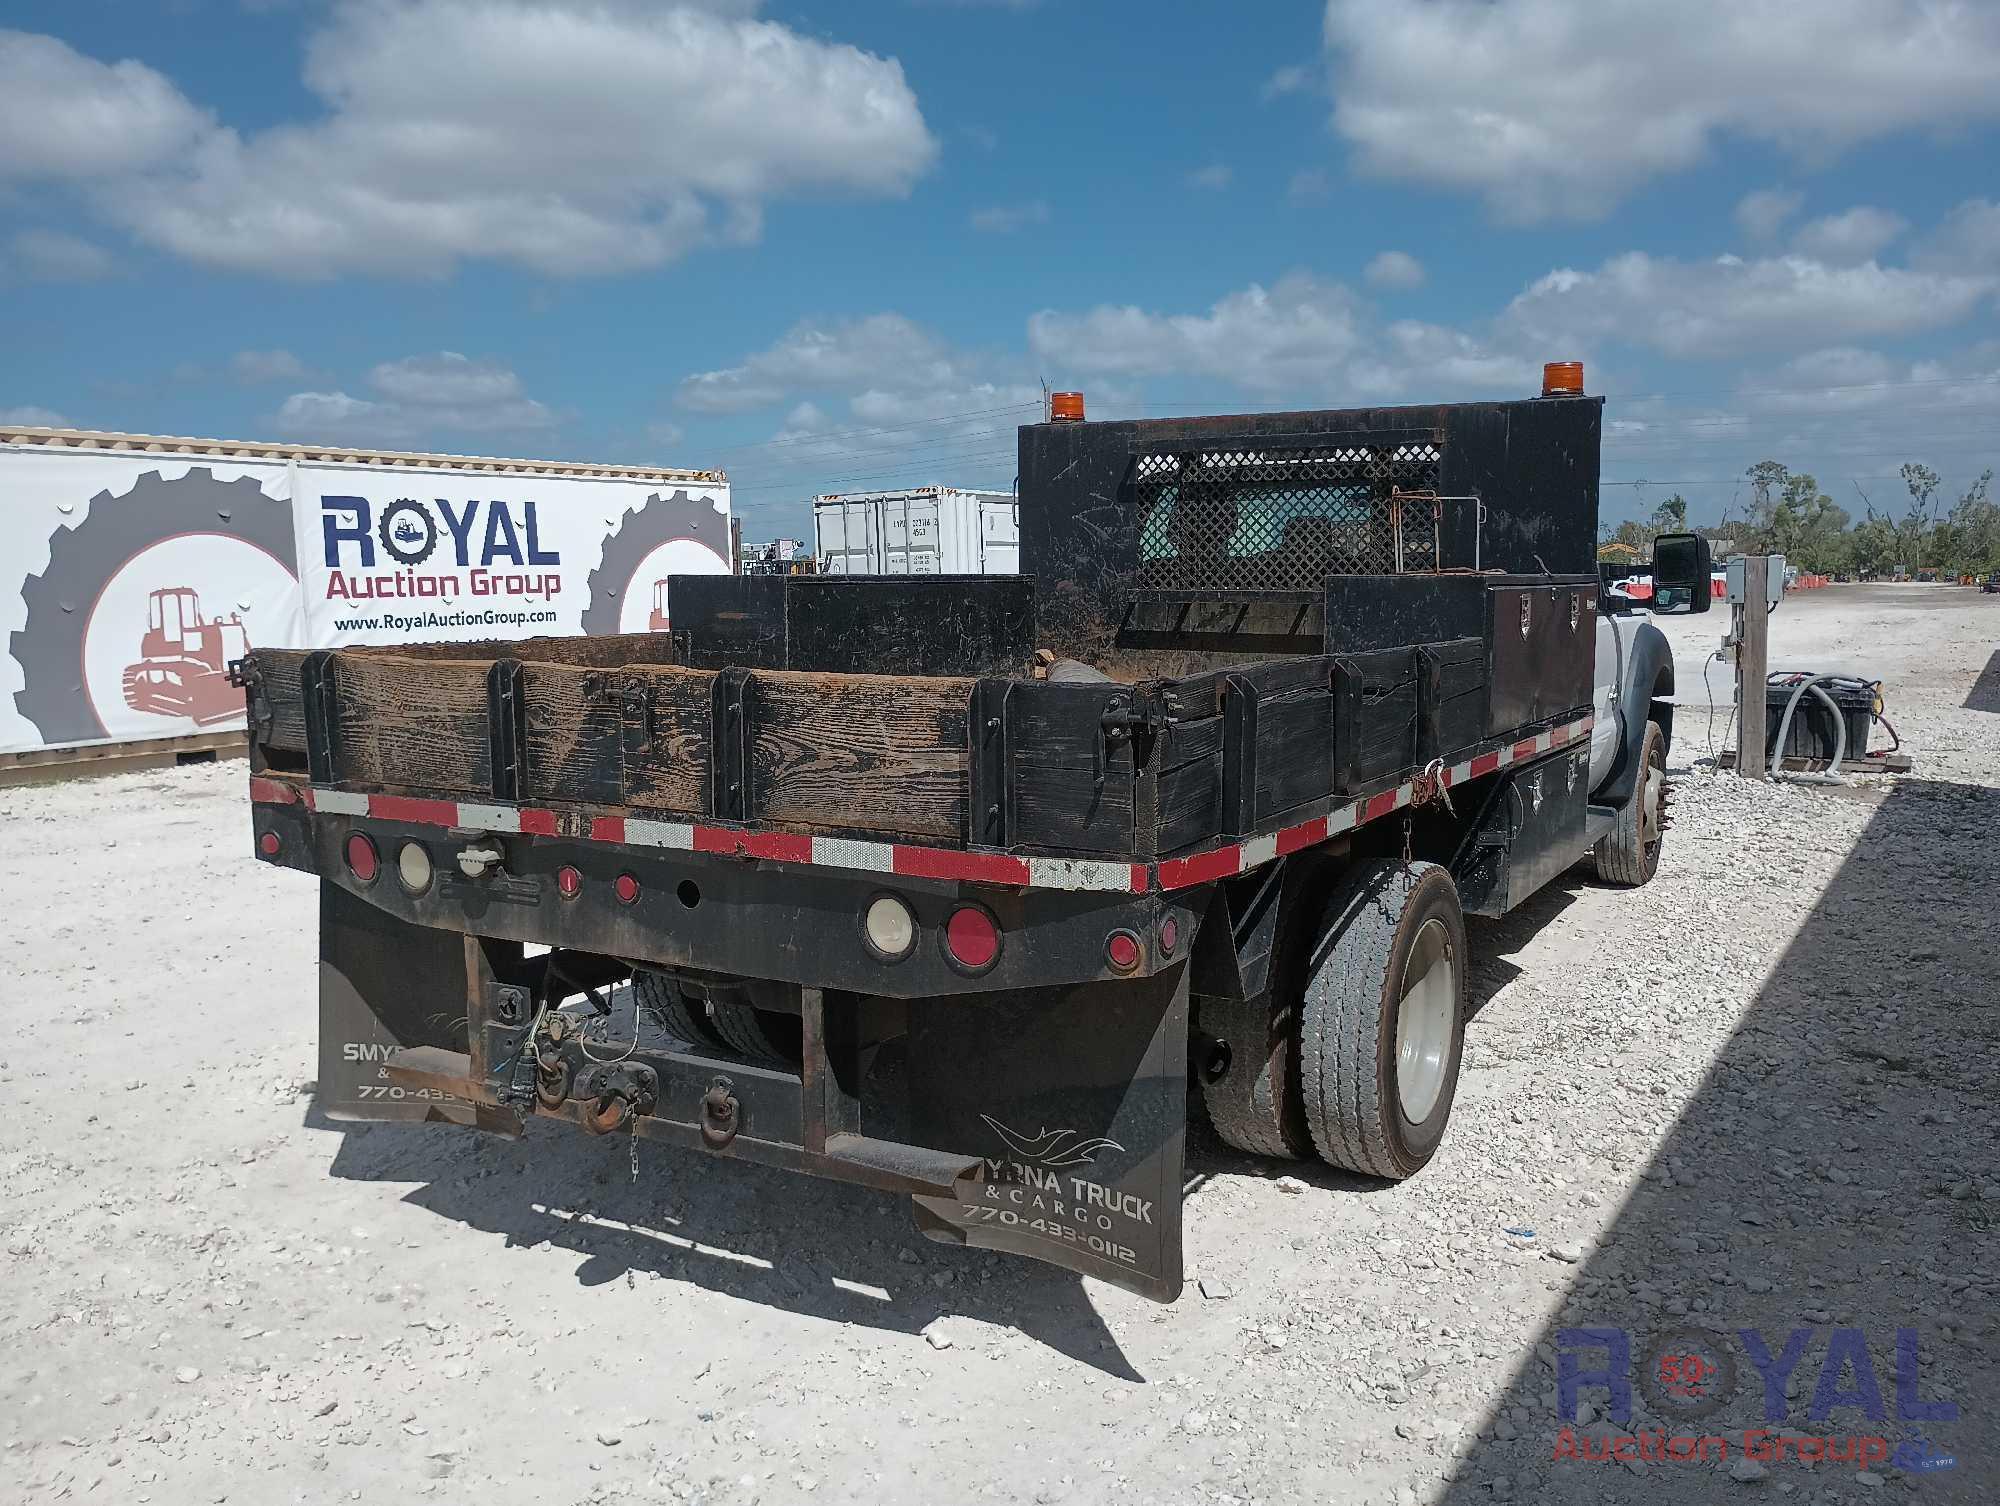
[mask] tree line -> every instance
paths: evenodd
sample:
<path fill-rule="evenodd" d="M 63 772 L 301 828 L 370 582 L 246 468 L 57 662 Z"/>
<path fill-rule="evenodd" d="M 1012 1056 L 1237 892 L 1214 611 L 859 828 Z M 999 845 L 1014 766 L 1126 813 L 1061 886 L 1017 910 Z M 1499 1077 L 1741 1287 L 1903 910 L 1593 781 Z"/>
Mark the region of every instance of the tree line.
<path fill-rule="evenodd" d="M 1989 496 L 1994 471 L 1987 469 L 1954 500 L 1943 489 L 1939 472 L 1916 461 L 1901 466 L 1900 479 L 1908 495 L 1881 506 L 1855 483 L 1864 511 L 1859 519 L 1824 492 L 1813 475 L 1767 459 L 1749 466 L 1745 474 L 1751 499 L 1745 516 L 1694 530 L 1741 553 L 1783 553 L 1788 563 L 1817 574 L 1870 576 L 1931 571 L 1943 577 L 1981 574 L 2000 568 L 2000 505 Z M 1653 534 L 1686 531 L 1688 503 L 1677 493 L 1658 505 L 1645 520 L 1629 520 L 1606 532 L 1602 543 L 1625 545 L 1647 556 Z"/>

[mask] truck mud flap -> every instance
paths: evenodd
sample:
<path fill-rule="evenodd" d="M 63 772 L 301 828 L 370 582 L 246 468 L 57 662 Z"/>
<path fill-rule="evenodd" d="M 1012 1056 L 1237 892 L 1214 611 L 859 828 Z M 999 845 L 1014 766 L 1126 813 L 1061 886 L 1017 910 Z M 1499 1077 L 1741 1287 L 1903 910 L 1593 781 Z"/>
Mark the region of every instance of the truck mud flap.
<path fill-rule="evenodd" d="M 435 1046 L 463 1052 L 467 1047 L 468 940 L 457 932 L 414 926 L 368 904 L 331 882 L 320 882 L 320 1027 L 316 1106 L 327 1118 L 342 1121 L 397 1121 L 439 1118 L 460 1123 L 474 1122 L 473 1106 L 436 1090 L 406 1088 L 390 1082 L 385 1066 L 390 1053 L 400 1046 Z"/>
<path fill-rule="evenodd" d="M 1154 978 L 926 1002 L 912 1011 L 910 1041 L 911 1112 L 921 1142 L 981 1156 L 978 1168 L 957 1180 L 954 1196 L 913 1198 L 917 1227 L 930 1239 L 1025 1255 L 1118 1285 L 1159 1301 L 1174 1301 L 1183 1286 L 1182 1207 L 1189 993 L 1184 965 Z"/>

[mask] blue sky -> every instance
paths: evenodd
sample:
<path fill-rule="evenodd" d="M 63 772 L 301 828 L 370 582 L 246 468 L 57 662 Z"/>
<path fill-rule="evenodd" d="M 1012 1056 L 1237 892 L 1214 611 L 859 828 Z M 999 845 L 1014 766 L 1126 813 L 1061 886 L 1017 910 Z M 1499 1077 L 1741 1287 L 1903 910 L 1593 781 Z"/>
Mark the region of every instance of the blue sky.
<path fill-rule="evenodd" d="M 1794 1 L 1334 0 L 1328 6 L 1070 3 L 642 4 L 637 0 L 65 0 L 14 0 L 0 34 L 0 418 L 116 429 L 727 468 L 749 537 L 805 532 L 813 492 L 908 483 L 1007 484 L 1014 424 L 1032 416 L 1042 382 L 1086 391 L 1093 417 L 1525 395 L 1545 359 L 1582 358 L 1607 407 L 1607 522 L 1683 491 L 1703 521 L 1743 504 L 1742 469 L 1766 455 L 1813 472 L 1843 506 L 1893 502 L 1902 460 L 1927 460 L 1959 491 L 2000 451 L 2000 6 L 1932 0 L 1816 0 L 1809 26 Z"/>

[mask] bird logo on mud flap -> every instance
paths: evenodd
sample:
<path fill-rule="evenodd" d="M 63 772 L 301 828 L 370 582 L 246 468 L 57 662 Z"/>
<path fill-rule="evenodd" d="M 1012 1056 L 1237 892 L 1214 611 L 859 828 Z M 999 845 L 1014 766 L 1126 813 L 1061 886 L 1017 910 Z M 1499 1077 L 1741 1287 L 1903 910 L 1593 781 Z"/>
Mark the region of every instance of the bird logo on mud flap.
<path fill-rule="evenodd" d="M 1151 1224 L 1153 1201 L 1081 1177 L 1062 1175 L 1067 1169 L 1091 1164 L 1102 1151 L 1122 1152 L 1125 1147 L 1105 1137 L 1086 1138 L 1069 1129 L 1043 1129 L 1032 1137 L 1012 1129 L 985 1113 L 980 1116 L 1012 1153 L 1011 1157 L 984 1157 L 988 1186 L 1009 1184 L 1034 1193 L 1039 1198 L 1069 1198 L 1079 1216 L 1093 1209 Z M 1064 1213 L 1059 1203 L 1052 1210 L 1060 1217 Z"/>

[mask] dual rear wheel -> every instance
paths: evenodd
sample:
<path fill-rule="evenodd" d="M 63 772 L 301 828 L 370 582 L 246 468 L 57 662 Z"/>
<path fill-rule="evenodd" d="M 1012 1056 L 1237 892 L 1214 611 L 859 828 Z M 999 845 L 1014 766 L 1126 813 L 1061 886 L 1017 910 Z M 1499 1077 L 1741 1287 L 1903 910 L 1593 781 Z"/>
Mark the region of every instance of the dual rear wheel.
<path fill-rule="evenodd" d="M 1440 1145 L 1455 1094 L 1463 1047 L 1466 943 L 1461 907 L 1448 871 L 1432 863 L 1383 860 L 1346 874 L 1321 904 L 1291 893 L 1283 901 L 1294 922 L 1276 938 L 1271 987 L 1264 997 L 1240 1003 L 1203 999 L 1203 1027 L 1218 1042 L 1201 1082 L 1210 1120 L 1227 1144 L 1255 1154 L 1301 1157 L 1316 1154 L 1331 1165 L 1386 1179 L 1404 1179 L 1424 1167 Z"/>

